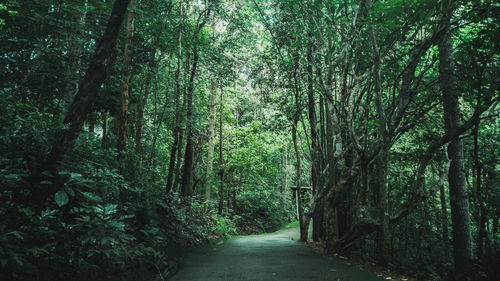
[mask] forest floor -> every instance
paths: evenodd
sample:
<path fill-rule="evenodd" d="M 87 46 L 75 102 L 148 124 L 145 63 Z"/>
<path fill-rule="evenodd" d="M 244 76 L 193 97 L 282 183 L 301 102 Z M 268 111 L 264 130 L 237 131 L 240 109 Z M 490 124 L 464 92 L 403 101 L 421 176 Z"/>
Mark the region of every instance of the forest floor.
<path fill-rule="evenodd" d="M 211 281 L 231 281 L 236 280 L 247 281 L 254 280 L 265 281 L 269 280 L 276 281 L 296 281 L 300 280 L 317 281 L 329 280 L 340 281 L 353 281 L 357 280 L 370 281 L 389 280 L 365 271 L 343 259 L 329 257 L 316 253 L 308 246 L 298 241 L 299 235 L 299 228 L 289 228 L 275 233 L 240 237 L 208 247 L 190 254 L 181 263 L 178 271 L 170 280 L 192 281 L 196 280 Z"/>

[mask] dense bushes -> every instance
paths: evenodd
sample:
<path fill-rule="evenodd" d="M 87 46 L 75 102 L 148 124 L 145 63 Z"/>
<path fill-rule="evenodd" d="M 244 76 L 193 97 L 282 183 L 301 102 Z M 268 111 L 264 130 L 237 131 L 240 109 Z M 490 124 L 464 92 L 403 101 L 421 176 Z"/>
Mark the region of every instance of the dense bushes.
<path fill-rule="evenodd" d="M 74 280 L 94 278 L 100 280 L 142 280 L 157 273 L 160 268 L 166 268 L 173 256 L 166 253 L 179 252 L 178 248 L 203 243 L 209 239 L 234 233 L 234 229 L 229 231 L 220 225 L 220 220 L 214 220 L 201 204 L 191 199 L 178 199 L 166 194 L 158 184 L 147 184 L 146 179 L 135 178 L 127 181 L 117 172 L 116 157 L 112 149 L 102 148 L 95 134 L 89 133 L 82 134 L 70 159 L 58 172 L 68 179 L 63 188 L 52 197 L 45 199 L 36 198 L 50 182 L 54 175 L 39 164 L 49 150 L 50 137 L 58 128 L 59 121 L 51 114 L 44 113 L 35 108 L 20 104 L 2 104 L 0 118 L 2 125 L 0 133 L 0 241 L 0 280 Z M 34 182 L 36 172 L 44 174 L 46 179 L 37 186 Z"/>

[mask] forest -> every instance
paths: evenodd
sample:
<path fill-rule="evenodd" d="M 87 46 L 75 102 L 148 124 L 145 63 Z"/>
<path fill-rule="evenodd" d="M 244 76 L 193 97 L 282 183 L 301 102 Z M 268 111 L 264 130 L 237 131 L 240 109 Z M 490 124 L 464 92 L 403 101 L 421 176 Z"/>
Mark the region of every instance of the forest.
<path fill-rule="evenodd" d="M 235 236 L 274 232 L 290 222 L 298 221 L 301 242 L 320 248 L 325 254 L 359 259 L 404 273 L 411 280 L 498 280 L 500 263 L 500 2 L 486 0 L 23 0 L 0 1 L 0 280 L 154 280 L 173 267 L 183 251 Z"/>

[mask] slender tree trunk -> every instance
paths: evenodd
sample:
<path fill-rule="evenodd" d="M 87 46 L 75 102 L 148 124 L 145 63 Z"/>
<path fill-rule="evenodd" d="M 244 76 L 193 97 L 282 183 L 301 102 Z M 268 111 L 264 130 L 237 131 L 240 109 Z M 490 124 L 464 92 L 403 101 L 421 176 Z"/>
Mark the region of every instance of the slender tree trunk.
<path fill-rule="evenodd" d="M 126 32 L 126 40 L 124 50 L 124 54 L 122 70 L 121 85 L 121 94 L 120 98 L 121 104 L 120 112 L 118 117 L 117 136 L 117 147 L 118 157 L 120 157 L 120 153 L 126 148 L 126 144 L 127 119 L 129 100 L 129 92 L 130 70 L 130 66 L 132 47 L 132 42 L 134 30 L 135 12 L 136 4 L 136 0 L 131 0 L 129 5 L 129 9 L 127 21 Z"/>
<path fill-rule="evenodd" d="M 301 165 L 300 154 L 298 146 L 297 137 L 297 132 L 298 118 L 293 120 L 292 131 L 292 139 L 294 147 L 296 158 L 296 174 L 295 185 L 296 193 L 295 193 L 297 204 L 297 209 L 300 228 L 300 240 L 303 242 L 307 242 L 308 238 L 307 229 L 308 229 L 305 224 L 303 206 L 302 208 L 301 187 L 300 181 L 301 175 Z"/>
<path fill-rule="evenodd" d="M 296 63 L 293 74 L 294 82 L 295 106 L 295 113 L 293 118 L 292 131 L 292 139 L 295 153 L 296 157 L 296 176 L 295 183 L 296 193 L 297 209 L 300 228 L 300 240 L 303 242 L 307 242 L 308 238 L 308 227 L 309 221 L 306 222 L 305 216 L 302 204 L 301 177 L 301 161 L 297 137 L 297 131 L 299 119 L 300 119 L 301 111 L 299 95 L 299 87 L 297 78 L 297 74 L 298 56 L 295 57 Z"/>
<path fill-rule="evenodd" d="M 224 176 L 224 171 L 223 144 L 223 108 L 224 96 L 223 87 L 222 84 L 220 90 L 220 94 L 219 127 L 219 174 L 220 178 L 219 187 L 219 199 L 218 214 L 222 216 L 224 197 L 224 192 L 223 188 L 224 180 L 223 182 Z"/>
<path fill-rule="evenodd" d="M 479 206 L 478 223 L 478 227 L 479 231 L 477 239 L 477 244 L 478 258 L 482 258 L 484 254 L 484 245 L 486 237 L 486 229 L 485 222 L 486 224 L 485 215 L 485 210 L 481 188 L 482 180 L 482 167 L 480 162 L 479 153 L 479 142 L 478 144 L 479 133 L 480 119 L 478 115 L 475 121 L 475 126 L 473 130 L 474 140 L 474 161 L 476 180 L 476 187 L 477 201 Z"/>
<path fill-rule="evenodd" d="M 193 63 L 187 90 L 187 107 L 186 120 L 187 124 L 186 129 L 186 146 L 184 158 L 184 167 L 182 176 L 181 189 L 181 196 L 188 196 L 192 195 L 193 191 L 192 181 L 194 164 L 193 159 L 194 150 L 193 149 L 193 134 L 192 130 L 194 121 L 192 117 L 192 109 L 194 89 L 194 79 L 196 75 L 198 61 L 199 59 L 197 47 L 198 42 L 197 42 L 199 33 L 206 23 L 210 14 L 210 10 L 208 10 L 207 14 L 201 23 L 197 23 L 197 25 L 193 35 Z"/>
<path fill-rule="evenodd" d="M 284 187 L 282 191 L 282 193 L 285 192 L 287 192 L 288 188 L 288 175 L 287 171 L 288 163 L 288 142 L 286 142 L 284 148 Z"/>
<path fill-rule="evenodd" d="M 176 85 L 175 92 L 175 122 L 173 132 L 173 136 L 174 140 L 171 148 L 169 162 L 166 187 L 166 192 L 170 192 L 172 189 L 173 178 L 174 174 L 174 170 L 176 163 L 176 159 L 177 149 L 179 145 L 179 136 L 181 128 L 182 116 L 180 108 L 180 97 L 181 91 L 180 78 L 182 55 L 182 34 L 183 22 L 181 19 L 181 26 L 179 27 L 178 42 L 178 47 L 177 68 L 175 76 Z M 181 1 L 179 5 L 180 13 L 180 18 L 183 19 L 183 6 Z"/>
<path fill-rule="evenodd" d="M 448 168 L 448 163 L 445 156 L 442 162 L 440 162 L 439 171 L 438 170 L 439 176 L 439 182 L 438 182 L 440 194 L 441 212 L 441 226 L 442 230 L 443 252 L 443 261 L 447 261 L 449 256 L 448 245 L 449 245 L 448 226 L 448 216 L 446 200 L 445 187 L 446 178 L 447 174 L 446 172 Z"/>
<path fill-rule="evenodd" d="M 388 162 L 388 150 L 382 148 L 376 161 L 377 179 L 378 183 L 377 190 L 378 215 L 380 222 L 380 226 L 376 237 L 377 257 L 377 262 L 382 265 L 387 265 L 390 260 L 389 224 L 388 197 L 388 184 L 387 180 Z"/>
<path fill-rule="evenodd" d="M 206 201 L 210 200 L 211 195 L 211 191 L 213 183 L 213 159 L 215 146 L 214 143 L 215 135 L 215 131 L 216 99 L 216 86 L 214 81 L 212 81 L 209 100 L 209 118 L 208 122 L 209 128 L 208 151 L 207 159 L 206 176 L 205 199 Z"/>
<path fill-rule="evenodd" d="M 68 125 L 67 129 L 63 130 L 54 143 L 47 161 L 48 165 L 53 167 L 62 160 L 73 150 L 74 144 L 88 115 L 91 111 L 99 89 L 106 78 L 109 69 L 114 61 L 116 56 L 116 52 L 115 48 L 118 35 L 130 0 L 117 0 L 114 5 L 105 31 L 97 46 L 88 68 L 78 87 L 78 91 L 68 111 L 64 120 L 64 124 Z"/>
<path fill-rule="evenodd" d="M 328 185 L 324 188 L 329 188 L 335 184 L 336 180 L 335 152 L 334 150 L 335 142 L 334 127 L 332 117 L 331 106 L 327 100 L 326 111 L 326 124 L 327 146 L 328 170 Z M 335 206 L 331 206 L 330 201 L 326 197 L 324 206 L 325 218 L 325 223 L 326 227 L 325 232 L 325 237 L 328 237 L 327 241 L 336 241 L 339 237 L 338 220 L 337 209 Z M 331 248 L 331 244 L 329 247 L 327 244 L 327 248 Z"/>
<path fill-rule="evenodd" d="M 376 238 L 377 254 L 377 260 L 380 265 L 388 265 L 390 258 L 389 225 L 388 194 L 388 182 L 387 178 L 389 158 L 390 140 L 387 124 L 387 120 L 385 112 L 383 108 L 381 88 L 381 68 L 380 70 L 381 61 L 377 43 L 373 26 L 370 25 L 368 29 L 371 45 L 372 46 L 374 91 L 377 112 L 379 124 L 379 132 L 382 142 L 382 146 L 376 162 L 377 178 L 378 183 L 377 188 L 378 214 L 380 225 Z"/>
<path fill-rule="evenodd" d="M 448 178 L 450 194 L 450 202 L 453 234 L 455 273 L 458 280 L 465 280 L 468 271 L 470 267 L 470 262 L 472 258 L 471 236 L 469 212 L 469 205 L 465 183 L 465 178 L 463 168 L 463 151 L 461 139 L 457 138 L 448 144 L 448 158 L 451 160 L 449 169 Z M 439 70 L 442 94 L 442 100 L 444 111 L 444 118 L 446 134 L 453 134 L 459 125 L 460 113 L 458 95 L 457 82 L 455 74 L 452 41 L 450 26 L 450 20 L 452 12 L 447 1 L 443 1 L 443 12 L 441 22 L 444 29 L 444 33 L 439 44 Z"/>
<path fill-rule="evenodd" d="M 318 146 L 319 144 L 317 126 L 317 120 L 315 106 L 315 101 L 313 84 L 312 55 L 312 43 L 309 43 L 307 47 L 307 74 L 308 82 L 307 86 L 308 100 L 308 111 L 310 127 L 311 141 L 311 175 L 312 193 L 315 194 L 318 192 L 318 186 L 319 174 L 318 176 L 319 168 Z M 314 211 L 313 218 L 313 227 L 312 235 L 314 241 L 319 241 L 319 208 Z M 309 33 L 309 38 L 311 39 L 312 35 Z"/>
<path fill-rule="evenodd" d="M 182 178 L 181 189 L 181 196 L 191 196 L 193 192 L 192 187 L 193 160 L 193 145 L 192 122 L 193 124 L 192 115 L 192 109 L 194 86 L 194 78 L 196 74 L 198 59 L 198 54 L 196 46 L 194 46 L 193 51 L 193 65 L 191 74 L 188 86 L 187 97 L 187 115 L 186 113 L 187 125 L 186 132 L 187 136 L 185 153 L 184 160 L 184 166 Z"/>
<path fill-rule="evenodd" d="M 183 172 L 181 168 L 183 163 L 183 149 L 185 133 L 185 128 L 179 127 L 177 150 L 176 163 L 174 170 L 175 177 L 173 187 L 176 192 L 179 192 L 179 188 L 181 183 L 182 177 L 181 173 Z M 184 85 L 189 85 L 188 84 L 187 78 L 190 71 L 190 52 L 187 52 L 186 57 L 186 61 L 183 81 L 185 81 Z M 187 97 L 187 87 L 185 86 L 183 88 L 183 100 L 181 108 L 181 121 L 183 118 L 182 113 L 186 111 Z"/>
<path fill-rule="evenodd" d="M 135 138 L 135 149 L 137 156 L 142 154 L 142 141 L 143 133 L 144 113 L 145 109 L 149 95 L 150 91 L 151 83 L 151 78 L 153 69 L 151 67 L 147 74 L 144 91 L 143 95 L 140 99 L 137 111 L 137 124 Z M 160 122 L 162 120 L 157 120 Z M 141 157 L 142 160 L 142 155 Z"/>

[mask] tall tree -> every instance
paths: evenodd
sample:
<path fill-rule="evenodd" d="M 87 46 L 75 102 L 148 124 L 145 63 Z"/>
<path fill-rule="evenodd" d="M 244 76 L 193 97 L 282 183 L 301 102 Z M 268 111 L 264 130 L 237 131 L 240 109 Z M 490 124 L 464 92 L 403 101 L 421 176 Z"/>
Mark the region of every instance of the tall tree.
<path fill-rule="evenodd" d="M 177 52 L 177 67 L 175 77 L 176 84 L 174 97 L 175 109 L 175 122 L 173 132 L 173 142 L 170 153 L 167 178 L 166 187 L 166 191 L 171 192 L 175 170 L 177 150 L 179 146 L 182 117 L 181 109 L 180 105 L 181 85 L 180 83 L 182 55 L 182 47 L 183 17 L 183 3 L 184 2 L 180 1 L 179 6 L 179 10 L 180 24 L 178 33 Z"/>
<path fill-rule="evenodd" d="M 187 90 L 187 102 L 186 123 L 187 121 L 186 132 L 187 136 L 186 143 L 186 147 L 184 157 L 184 163 L 181 187 L 181 196 L 188 196 L 192 194 L 193 190 L 192 180 L 193 174 L 193 152 L 194 154 L 193 145 L 193 124 L 194 120 L 192 120 L 193 111 L 192 106 L 193 108 L 194 81 L 196 74 L 199 57 L 198 50 L 198 38 L 200 32 L 206 24 L 210 14 L 210 8 L 200 14 L 193 36 L 192 50 L 193 54 L 193 63 Z"/>
<path fill-rule="evenodd" d="M 219 194 L 218 215 L 222 215 L 223 210 L 224 194 L 224 167 L 223 144 L 223 119 L 224 113 L 223 115 L 224 105 L 224 94 L 223 85 L 221 85 L 220 88 L 219 112 L 219 171 L 218 171 L 220 179 L 219 182 Z"/>
<path fill-rule="evenodd" d="M 466 280 L 466 276 L 469 269 L 472 258 L 471 232 L 470 228 L 469 207 L 468 197 L 465 182 L 462 141 L 457 137 L 448 144 L 447 152 L 450 163 L 448 177 L 453 235 L 455 274 L 459 280 Z M 454 134 L 460 124 L 459 91 L 457 85 L 457 80 L 455 72 L 455 61 L 453 55 L 453 49 L 450 22 L 453 13 L 453 9 L 450 1 L 441 1 L 441 26 L 444 32 L 439 43 L 439 71 L 442 95 L 442 101 L 444 112 L 444 122 L 446 134 Z"/>

